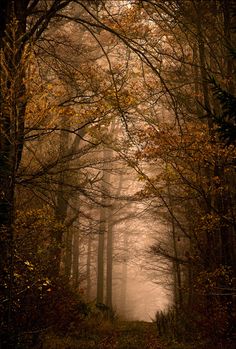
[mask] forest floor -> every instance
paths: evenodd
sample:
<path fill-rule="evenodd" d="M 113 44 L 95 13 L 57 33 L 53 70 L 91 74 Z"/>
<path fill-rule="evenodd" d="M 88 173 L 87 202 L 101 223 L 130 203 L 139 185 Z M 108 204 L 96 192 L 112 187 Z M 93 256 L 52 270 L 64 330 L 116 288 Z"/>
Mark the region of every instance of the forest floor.
<path fill-rule="evenodd" d="M 232 345 L 224 345 L 220 344 L 216 347 L 213 343 L 209 346 L 209 341 L 203 342 L 196 341 L 186 342 L 180 342 L 176 340 L 168 338 L 161 338 L 158 336 L 156 324 L 155 322 L 136 321 L 115 321 L 112 323 L 109 321 L 93 321 L 89 321 L 81 324 L 78 328 L 74 327 L 69 330 L 67 335 L 65 334 L 57 335 L 48 333 L 44 338 L 42 349 L 201 349 L 218 349 L 233 349 Z"/>
<path fill-rule="evenodd" d="M 99 324 L 90 324 L 80 328 L 78 332 L 74 330 L 70 335 L 64 336 L 57 336 L 49 334 L 44 338 L 43 349 L 165 349 L 166 347 L 158 337 L 155 323 L 139 321 L 119 321 L 112 324 L 104 321 Z"/>

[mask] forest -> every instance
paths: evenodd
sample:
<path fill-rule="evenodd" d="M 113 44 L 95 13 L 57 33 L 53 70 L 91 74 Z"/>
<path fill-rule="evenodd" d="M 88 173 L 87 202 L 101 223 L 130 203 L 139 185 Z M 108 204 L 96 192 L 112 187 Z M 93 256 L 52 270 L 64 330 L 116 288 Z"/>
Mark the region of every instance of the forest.
<path fill-rule="evenodd" d="M 235 258 L 236 236 L 236 0 L 0 0 L 0 349 L 113 349 L 234 349 L 236 335 L 236 262 Z M 143 288 L 144 298 L 139 298 L 143 281 L 136 283 L 142 274 L 155 289 L 160 306 L 151 305 L 152 318 L 142 322 L 151 291 Z"/>

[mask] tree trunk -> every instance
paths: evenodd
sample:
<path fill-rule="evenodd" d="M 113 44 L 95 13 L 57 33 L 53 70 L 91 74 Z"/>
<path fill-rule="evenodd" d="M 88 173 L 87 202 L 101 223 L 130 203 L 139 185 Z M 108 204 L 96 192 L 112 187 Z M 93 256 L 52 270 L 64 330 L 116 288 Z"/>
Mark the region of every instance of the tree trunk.
<path fill-rule="evenodd" d="M 122 265 L 121 278 L 121 283 L 120 302 L 121 302 L 120 311 L 124 318 L 126 317 L 127 311 L 127 285 L 128 267 L 128 263 L 127 265 L 128 259 L 128 236 L 126 231 L 124 231 L 123 234 L 123 244 L 124 256 Z"/>
<path fill-rule="evenodd" d="M 23 54 L 24 50 L 24 45 L 22 41 L 22 37 L 25 33 L 26 29 L 26 6 L 24 1 L 15 2 L 5 1 L 1 1 L 0 26 L 0 248 L 1 252 L 0 257 L 0 313 L 1 331 L 0 346 L 14 347 L 14 333 L 13 329 L 14 325 L 11 320 L 13 271 L 14 232 L 13 228 L 15 211 L 15 204 L 14 200 L 16 171 L 19 166 L 24 142 L 24 126 L 26 99 L 26 94 L 24 81 L 25 73 L 26 59 Z"/>
<path fill-rule="evenodd" d="M 108 309 L 112 310 L 112 290 L 113 270 L 113 233 L 112 214 L 112 210 L 109 210 L 109 218 L 107 217 L 108 220 L 107 225 L 107 266 L 106 285 L 106 305 L 110 308 Z"/>
<path fill-rule="evenodd" d="M 67 165 L 69 164 L 62 160 L 68 151 L 69 143 L 69 133 L 64 131 L 60 131 L 59 158 L 59 171 L 58 186 L 56 196 L 56 203 L 55 216 L 59 222 L 64 223 L 67 216 L 68 204 L 68 193 L 66 189 L 66 176 L 65 172 Z M 51 260 L 51 273 L 50 277 L 58 277 L 60 273 L 61 255 L 62 251 L 63 233 L 62 229 L 57 231 L 52 237 Z M 62 117 L 61 124 L 63 128 L 64 125 L 64 121 Z M 66 242 L 66 249 L 67 247 L 67 240 Z"/>
<path fill-rule="evenodd" d="M 99 232 L 98 247 L 98 252 L 97 275 L 97 303 L 104 303 L 104 258 L 105 240 L 105 236 L 107 232 L 107 218 L 108 192 L 109 192 L 108 188 L 110 175 L 109 174 L 106 167 L 106 163 L 108 160 L 110 151 L 104 147 L 103 152 L 103 175 L 101 187 L 101 197 L 100 220 Z"/>
<path fill-rule="evenodd" d="M 77 229 L 73 234 L 73 269 L 72 273 L 73 281 L 73 286 L 76 288 L 80 287 L 79 286 L 79 232 Z"/>
<path fill-rule="evenodd" d="M 61 117 L 61 126 L 63 130 L 60 133 L 59 155 L 58 158 L 59 163 L 58 167 L 59 173 L 58 184 L 56 196 L 56 202 L 55 215 L 58 221 L 64 224 L 67 217 L 68 211 L 68 203 L 70 199 L 71 192 L 68 186 L 68 178 L 67 180 L 68 167 L 70 166 L 70 162 L 79 149 L 81 138 L 77 135 L 70 146 L 70 133 L 66 130 L 68 127 L 68 122 L 64 114 Z M 52 242 L 53 242 L 51 259 L 52 263 L 52 277 L 57 277 L 60 273 L 60 268 L 62 256 L 63 230 L 60 230 L 52 236 Z M 65 253 L 67 257 L 63 258 L 66 263 L 72 262 L 72 237 L 71 233 L 67 230 Z M 67 276 L 71 274 L 71 271 L 69 274 L 69 267 L 71 270 L 72 266 L 67 264 L 64 267 Z M 80 135 L 83 136 L 85 131 L 81 129 Z"/>
<path fill-rule="evenodd" d="M 86 266 L 87 268 L 87 272 L 86 276 L 87 280 L 87 288 L 86 292 L 87 296 L 87 300 L 91 300 L 91 265 L 92 247 L 92 239 L 90 234 L 89 233 L 88 239 L 88 243 L 87 260 Z"/>
<path fill-rule="evenodd" d="M 202 30 L 202 15 L 204 8 L 201 2 L 197 5 L 195 3 L 195 7 L 197 19 L 196 24 L 197 30 L 198 50 L 200 67 L 201 83 L 202 87 L 203 99 L 204 106 L 209 112 L 211 109 L 209 94 L 209 89 L 207 79 L 208 78 L 206 66 L 206 61 L 205 46 L 203 34 Z M 213 120 L 210 118 L 207 119 L 209 130 L 211 132 L 213 125 Z"/>
<path fill-rule="evenodd" d="M 99 229 L 98 246 L 97 267 L 97 303 L 103 303 L 104 301 L 104 253 L 105 241 L 106 223 L 105 221 L 106 217 L 105 212 L 105 208 L 101 206 L 100 211 L 100 224 Z"/>
<path fill-rule="evenodd" d="M 73 236 L 72 231 L 71 229 L 67 229 L 66 235 L 65 238 L 65 256 L 64 263 L 65 273 L 65 277 L 68 283 L 70 281 L 72 272 L 72 268 L 73 252 Z"/>

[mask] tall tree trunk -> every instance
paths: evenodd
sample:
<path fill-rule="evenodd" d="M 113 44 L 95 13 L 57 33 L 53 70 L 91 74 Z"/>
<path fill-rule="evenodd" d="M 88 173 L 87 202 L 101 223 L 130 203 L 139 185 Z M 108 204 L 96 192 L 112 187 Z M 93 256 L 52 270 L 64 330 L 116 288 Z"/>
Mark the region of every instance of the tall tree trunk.
<path fill-rule="evenodd" d="M 87 268 L 86 278 L 87 280 L 87 288 L 86 290 L 87 300 L 91 300 L 91 265 L 92 247 L 92 239 L 90 234 L 89 233 L 88 239 L 88 243 L 87 260 L 86 266 Z"/>
<path fill-rule="evenodd" d="M 107 208 L 107 265 L 106 286 L 106 304 L 109 308 L 110 313 L 109 314 L 110 318 L 112 316 L 113 300 L 113 251 L 114 229 L 114 224 L 113 220 L 114 208 L 114 202 L 113 204 L 109 198 L 108 197 Z M 115 195 L 117 196 L 120 194 L 122 186 L 123 178 L 122 173 L 119 177 L 119 182 Z M 109 150 L 109 156 L 112 156 L 112 150 Z M 114 127 L 113 130 L 114 132 Z"/>
<path fill-rule="evenodd" d="M 65 272 L 64 272 L 67 282 L 69 282 L 71 278 L 72 272 L 73 251 L 73 236 L 72 229 L 68 228 L 65 237 L 65 253 L 64 264 L 64 268 Z"/>
<path fill-rule="evenodd" d="M 0 341 L 0 346 L 14 347 L 14 340 L 13 329 L 14 325 L 11 320 L 12 298 L 13 270 L 14 232 L 13 226 L 14 222 L 15 208 L 14 196 L 15 192 L 15 176 L 21 160 L 21 156 L 24 142 L 24 126 L 26 99 L 26 93 L 24 81 L 26 64 L 26 56 L 24 56 L 24 45 L 22 41 L 22 37 L 25 33 L 26 29 L 26 5 L 24 1 L 1 1 L 0 24 L 0 252 L 0 320 L 1 324 Z M 8 338 L 12 338 L 12 344 L 10 339 Z"/>
<path fill-rule="evenodd" d="M 63 159 L 68 151 L 69 145 L 69 133 L 64 131 L 60 131 L 59 158 L 59 173 L 57 193 L 56 199 L 56 203 L 55 216 L 59 222 L 64 223 L 67 216 L 68 206 L 68 192 L 66 186 L 66 175 L 65 171 L 68 164 Z M 58 277 L 60 273 L 61 258 L 63 238 L 63 230 L 59 230 L 52 236 L 51 259 L 50 277 Z M 65 127 L 65 120 L 62 116 L 61 123 L 62 128 Z M 67 240 L 66 242 L 66 249 L 67 247 Z"/>
<path fill-rule="evenodd" d="M 73 286 L 76 288 L 78 288 L 79 284 L 79 231 L 76 229 L 77 230 L 73 232 L 73 263 L 72 267 L 73 267 L 72 273 L 73 281 Z"/>
<path fill-rule="evenodd" d="M 229 93 L 233 94 L 235 89 L 235 82 L 233 78 L 234 74 L 234 66 L 233 57 L 228 52 L 229 47 L 233 47 L 232 38 L 231 32 L 233 27 L 232 19 L 235 18 L 235 13 L 233 13 L 233 0 L 224 0 L 223 3 L 224 25 L 224 37 L 226 49 L 227 50 L 225 55 L 226 65 L 226 74 Z M 234 280 L 236 276 L 235 255 L 235 248 L 234 250 L 235 243 L 234 239 L 235 233 L 235 223 L 232 227 L 228 227 L 228 232 L 225 231 L 226 229 L 221 228 L 222 253 L 224 260 L 221 262 L 232 268 L 233 268 Z M 233 206 L 232 200 L 228 192 L 226 195 L 222 194 L 222 207 L 225 212 L 230 211 L 232 212 Z M 224 173 L 224 169 L 221 169 L 221 176 L 225 176 Z"/>
<path fill-rule="evenodd" d="M 97 303 L 103 303 L 104 301 L 104 252 L 105 242 L 106 224 L 106 220 L 105 207 L 101 207 L 100 210 L 100 222 L 99 227 L 98 246 L 97 267 Z M 104 198 L 102 201 L 104 205 Z"/>
<path fill-rule="evenodd" d="M 122 264 L 121 277 L 120 296 L 120 311 L 124 318 L 126 317 L 127 313 L 127 287 L 128 267 L 128 236 L 126 231 L 124 231 L 123 234 L 123 247 L 124 255 Z"/>
<path fill-rule="evenodd" d="M 174 280 L 174 303 L 175 303 L 177 318 L 183 308 L 183 301 L 182 286 L 181 265 L 179 259 L 179 248 L 177 243 L 176 224 L 175 219 L 174 221 L 174 217 L 172 214 L 171 221 L 171 243 L 173 248 L 174 258 L 173 262 Z M 167 179 L 167 188 L 169 205 L 171 212 L 175 212 L 173 210 L 172 199 L 170 190 L 170 186 L 169 179 Z"/>
<path fill-rule="evenodd" d="M 194 87 L 196 99 L 195 106 L 196 114 L 199 119 L 202 115 L 202 109 L 198 103 L 200 91 L 200 82 L 199 71 L 198 62 L 199 64 L 198 49 L 196 43 L 193 48 L 193 69 L 194 83 Z"/>
<path fill-rule="evenodd" d="M 59 154 L 58 158 L 59 164 L 58 166 L 59 172 L 58 184 L 56 196 L 56 202 L 55 215 L 58 221 L 65 224 L 68 212 L 68 203 L 70 199 L 70 190 L 68 187 L 68 182 L 67 178 L 68 168 L 70 166 L 70 162 L 78 151 L 80 143 L 85 131 L 83 130 L 80 131 L 80 136 L 76 136 L 74 140 L 70 146 L 70 133 L 66 130 L 69 128 L 68 121 L 64 114 L 61 117 L 61 127 L 59 149 Z M 72 268 L 72 236 L 69 231 L 71 227 L 67 227 L 67 233 L 65 237 L 63 235 L 63 230 L 56 232 L 52 237 L 52 247 L 51 262 L 52 260 L 51 271 L 52 277 L 57 277 L 60 273 L 60 268 L 62 256 L 62 250 L 63 238 L 65 238 L 66 245 L 65 248 L 65 255 L 64 262 L 68 263 L 63 267 L 67 276 L 71 274 L 68 270 Z M 73 218 L 70 224 L 75 220 Z M 71 263 L 70 268 L 68 264 Z"/>
<path fill-rule="evenodd" d="M 103 152 L 103 176 L 101 186 L 101 197 L 100 220 L 99 232 L 98 247 L 98 252 L 97 275 L 97 303 L 104 303 L 104 260 L 105 240 L 105 236 L 107 232 L 107 213 L 108 197 L 109 189 L 108 191 L 109 180 L 110 176 L 108 172 L 106 163 L 108 162 L 110 151 L 104 147 Z"/>
<path fill-rule="evenodd" d="M 234 63 L 232 55 L 229 54 L 229 48 L 235 48 L 232 42 L 231 32 L 233 27 L 232 26 L 232 25 L 236 26 L 232 22 L 232 17 L 235 17 L 235 14 L 231 12 L 233 12 L 233 4 L 232 0 L 223 0 L 223 5 L 224 27 L 224 33 L 225 55 L 224 60 L 225 58 L 226 66 L 226 76 L 228 88 L 228 91 L 232 94 L 234 93 L 235 87 L 235 82 L 233 77 L 234 75 Z"/>
<path fill-rule="evenodd" d="M 201 2 L 197 3 L 194 1 L 197 20 L 196 22 L 197 32 L 198 49 L 199 59 L 200 68 L 201 82 L 203 97 L 203 102 L 206 109 L 210 111 L 211 109 L 209 93 L 209 89 L 207 81 L 208 76 L 207 74 L 206 63 L 205 44 L 203 34 L 202 21 L 202 17 L 204 9 L 204 7 L 202 3 Z M 211 131 L 213 126 L 213 122 L 211 118 L 207 119 L 209 130 L 210 131 Z"/>
<path fill-rule="evenodd" d="M 108 221 L 107 224 L 107 264 L 106 283 L 106 305 L 110 308 L 108 309 L 112 310 L 112 291 L 113 271 L 113 230 L 112 213 L 112 209 L 108 210 L 109 214 L 109 219 L 107 216 Z"/>

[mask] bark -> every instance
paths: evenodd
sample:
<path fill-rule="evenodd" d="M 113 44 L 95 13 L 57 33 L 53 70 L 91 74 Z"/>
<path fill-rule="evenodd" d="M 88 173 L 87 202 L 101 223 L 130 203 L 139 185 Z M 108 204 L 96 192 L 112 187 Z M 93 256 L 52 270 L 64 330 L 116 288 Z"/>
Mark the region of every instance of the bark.
<path fill-rule="evenodd" d="M 108 188 L 110 175 L 107 171 L 106 167 L 106 163 L 109 158 L 109 150 L 105 149 L 103 151 L 103 159 L 104 163 L 103 168 L 103 177 L 101 187 L 101 195 L 100 222 L 99 231 L 98 246 L 98 250 L 97 273 L 97 303 L 104 303 L 104 269 L 105 267 L 104 262 L 105 240 L 105 236 L 107 233 L 107 206 L 109 201 L 108 198 L 108 192 L 109 192 Z"/>
<path fill-rule="evenodd" d="M 87 261 L 86 265 L 87 269 L 86 277 L 87 281 L 87 287 L 86 292 L 88 301 L 89 300 L 91 300 L 91 265 L 92 247 L 92 240 L 91 235 L 89 235 L 88 240 L 88 246 L 87 257 Z"/>
<path fill-rule="evenodd" d="M 196 45 L 194 45 L 193 50 L 193 64 L 194 62 L 193 69 L 194 83 L 194 87 L 196 98 L 196 102 L 195 106 L 196 110 L 195 111 L 198 118 L 202 117 L 202 110 L 198 102 L 198 98 L 200 91 L 199 77 L 199 73 L 198 62 L 199 62 L 198 55 L 198 50 Z"/>
<path fill-rule="evenodd" d="M 127 312 L 127 308 L 126 310 L 127 302 L 127 285 L 128 267 L 128 263 L 127 265 L 128 259 L 128 252 L 127 248 L 128 244 L 128 237 L 126 232 L 124 232 L 123 239 L 124 259 L 123 259 L 121 275 L 122 279 L 121 284 L 121 289 L 120 298 L 121 304 L 120 309 L 121 307 L 121 313 L 124 317 L 125 319 Z"/>
<path fill-rule="evenodd" d="M 59 154 L 59 175 L 57 192 L 56 203 L 55 216 L 59 222 L 64 223 L 67 215 L 68 207 L 68 192 L 66 189 L 66 181 L 65 168 L 69 165 L 62 161 L 62 160 L 68 150 L 69 144 L 69 133 L 61 131 L 60 135 Z M 60 270 L 61 258 L 63 238 L 63 232 L 62 230 L 55 233 L 52 237 L 52 243 L 53 245 L 51 249 L 51 277 L 55 277 L 59 276 Z M 63 127 L 64 123 L 63 118 L 61 121 Z M 67 245 L 68 241 L 66 241 L 66 249 Z"/>
<path fill-rule="evenodd" d="M 182 283 L 181 268 L 181 264 L 179 260 L 179 247 L 177 243 L 176 225 L 175 221 L 173 217 L 171 217 L 171 242 L 173 249 L 173 261 L 174 283 L 174 303 L 175 303 L 177 318 L 179 313 L 183 307 Z M 171 198 L 170 185 L 169 180 L 167 180 L 167 184 L 166 182 L 167 187 L 169 206 L 171 211 L 173 212 L 172 197 Z"/>
<path fill-rule="evenodd" d="M 105 242 L 106 224 L 106 220 L 105 222 L 106 217 L 105 212 L 105 208 L 101 206 L 100 213 L 100 224 L 99 228 L 98 245 L 97 267 L 97 303 L 103 303 L 104 301 L 104 252 Z M 103 204 L 104 202 L 104 197 L 103 199 Z"/>
<path fill-rule="evenodd" d="M 73 234 L 73 263 L 72 267 L 73 285 L 76 289 L 79 285 L 79 232 L 77 229 Z"/>
<path fill-rule="evenodd" d="M 113 220 L 114 208 L 113 204 L 110 199 L 108 199 L 107 218 L 107 265 L 106 286 L 106 305 L 108 306 L 109 310 L 109 314 L 110 318 L 112 318 L 113 312 L 113 253 L 114 247 L 113 249 L 114 231 L 114 224 Z M 123 177 L 121 174 L 119 177 L 119 182 L 115 195 L 118 197 L 120 194 L 122 186 L 123 181 Z M 112 150 L 109 150 L 109 157 L 113 156 L 112 155 Z M 113 126 L 113 132 L 115 128 L 115 123 Z"/>
<path fill-rule="evenodd" d="M 112 210 L 109 210 L 109 216 L 107 226 L 107 266 L 106 285 L 106 304 L 109 308 L 111 311 L 112 307 L 112 290 L 113 270 L 113 231 L 112 214 Z"/>
<path fill-rule="evenodd" d="M 67 176 L 68 172 L 68 168 L 70 165 L 70 161 L 77 155 L 80 144 L 81 138 L 77 135 L 75 139 L 70 146 L 70 134 L 66 130 L 67 128 L 65 115 L 62 116 L 61 125 L 63 130 L 60 133 L 60 140 L 58 161 L 59 161 L 58 167 L 59 173 L 58 184 L 56 196 L 56 202 L 55 215 L 58 221 L 66 225 L 66 220 L 68 212 L 70 198 L 71 194 L 70 190 L 68 186 L 68 180 Z M 62 230 L 55 233 L 52 237 L 53 244 L 51 257 L 52 265 L 51 272 L 52 270 L 52 276 L 58 277 L 60 273 L 60 268 L 62 256 L 63 234 L 63 230 Z M 69 230 L 71 228 L 67 227 L 68 230 L 65 238 L 66 245 L 65 248 L 65 260 L 64 258 L 65 266 L 65 276 L 70 278 L 72 266 L 72 234 Z M 80 134 L 83 135 L 85 131 L 83 129 Z M 69 223 L 72 224 L 73 220 Z"/>
<path fill-rule="evenodd" d="M 234 245 L 235 227 L 233 226 L 226 229 L 221 228 L 222 253 L 223 258 L 222 263 L 232 268 L 234 273 L 234 277 L 236 276 L 235 259 Z M 227 51 L 229 47 L 233 47 L 232 38 L 231 39 L 232 21 L 232 0 L 224 0 L 223 3 L 224 27 L 224 39 L 226 46 Z M 226 51 L 226 70 L 228 85 L 228 89 L 231 94 L 233 94 L 235 89 L 234 86 L 234 82 L 233 78 L 234 74 L 234 65 L 233 58 Z M 221 203 L 221 207 L 219 207 L 220 212 L 233 212 L 233 204 L 231 198 L 228 193 L 226 194 L 222 194 Z M 223 168 L 218 170 L 222 173 L 218 174 L 225 177 Z M 232 187 L 232 192 L 234 189 Z"/>
<path fill-rule="evenodd" d="M 232 0 L 223 0 L 223 7 L 224 27 L 224 40 L 226 49 L 225 50 L 226 72 L 226 76 L 228 88 L 228 91 L 232 94 L 234 94 L 234 89 L 235 91 L 234 84 L 234 78 L 233 80 L 234 72 L 234 63 L 233 58 L 229 53 L 229 48 L 233 48 L 234 46 L 232 42 L 231 32 L 233 23 L 232 22 L 231 14 L 232 8 Z"/>
<path fill-rule="evenodd" d="M 65 276 L 67 281 L 69 282 L 71 278 L 72 272 L 73 251 L 73 237 L 72 230 L 70 229 L 68 229 L 66 233 L 65 242 L 65 258 L 64 262 L 65 268 Z"/>
<path fill-rule="evenodd" d="M 11 308 L 12 308 L 12 303 L 13 265 L 14 237 L 14 232 L 13 227 L 15 211 L 15 199 L 14 201 L 16 172 L 20 163 L 24 139 L 25 96 L 25 87 L 24 83 L 25 67 L 24 47 L 21 40 L 26 30 L 25 2 L 17 2 L 3 1 L 1 5 L 0 22 L 0 56 L 1 60 L 0 65 L 0 248 L 1 252 L 0 257 L 0 309 L 1 311 L 0 320 L 3 325 L 1 329 L 1 344 L 5 342 L 14 347 L 14 340 L 9 344 L 8 338 L 10 335 L 14 339 Z"/>
<path fill-rule="evenodd" d="M 196 16 L 197 18 L 196 24 L 197 30 L 198 52 L 199 56 L 200 72 L 201 82 L 203 97 L 203 102 L 206 109 L 210 111 L 211 109 L 209 93 L 209 89 L 207 81 L 208 75 L 207 76 L 206 61 L 205 44 L 204 40 L 202 24 L 202 17 L 204 8 L 201 3 L 198 3 L 198 5 L 195 3 Z M 209 131 L 211 131 L 213 126 L 213 122 L 211 118 L 208 118 L 207 120 L 209 128 Z"/>

